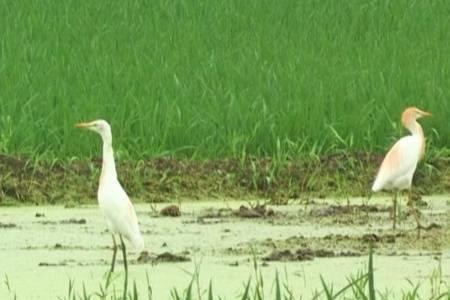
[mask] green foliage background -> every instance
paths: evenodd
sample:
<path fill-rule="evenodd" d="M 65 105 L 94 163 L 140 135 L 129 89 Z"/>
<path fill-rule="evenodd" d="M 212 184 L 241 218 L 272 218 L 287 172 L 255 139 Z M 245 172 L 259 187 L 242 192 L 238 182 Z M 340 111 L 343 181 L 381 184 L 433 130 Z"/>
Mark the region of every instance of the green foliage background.
<path fill-rule="evenodd" d="M 98 138 L 72 128 L 75 122 L 103 118 L 111 122 L 118 156 L 133 158 L 170 154 L 180 157 L 208 158 L 245 155 L 270 156 L 281 152 L 290 155 L 333 152 L 345 149 L 381 152 L 402 134 L 398 120 L 403 107 L 413 105 L 434 112 L 434 117 L 423 122 L 427 136 L 433 147 L 441 149 L 449 145 L 448 119 L 449 113 L 450 1 L 370 0 L 282 0 L 278 1 L 266 0 L 185 0 L 175 1 L 161 0 L 119 1 L 40 0 L 26 1 L 4 0 L 0 2 L 0 152 L 52 158 L 80 157 L 100 152 L 93 144 Z"/>

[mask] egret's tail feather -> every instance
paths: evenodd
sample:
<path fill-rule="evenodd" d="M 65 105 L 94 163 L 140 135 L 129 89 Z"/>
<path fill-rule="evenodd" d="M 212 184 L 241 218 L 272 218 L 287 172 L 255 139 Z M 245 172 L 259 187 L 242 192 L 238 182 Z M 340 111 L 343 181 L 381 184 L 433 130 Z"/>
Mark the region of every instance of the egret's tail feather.
<path fill-rule="evenodd" d="M 145 245 L 144 240 L 141 235 L 142 234 L 139 234 L 135 236 L 131 239 L 131 242 L 133 246 L 136 250 L 141 251 L 144 249 Z"/>
<path fill-rule="evenodd" d="M 376 192 L 380 191 L 383 187 L 383 183 L 384 184 L 381 180 L 376 179 L 372 186 L 371 190 L 373 191 L 371 192 Z"/>

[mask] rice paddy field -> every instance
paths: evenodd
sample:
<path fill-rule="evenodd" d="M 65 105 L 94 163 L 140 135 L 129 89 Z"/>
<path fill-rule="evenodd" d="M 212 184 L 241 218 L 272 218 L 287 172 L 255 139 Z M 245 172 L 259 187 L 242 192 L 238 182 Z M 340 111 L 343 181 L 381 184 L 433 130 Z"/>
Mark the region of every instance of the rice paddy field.
<path fill-rule="evenodd" d="M 0 258 L 0 299 L 115 299 L 197 299 L 288 300 L 299 299 L 380 299 L 429 300 L 450 299 L 450 136 L 448 120 L 450 113 L 450 1 L 441 0 L 278 0 L 178 0 L 94 1 L 0 0 Z M 110 235 L 95 202 L 101 165 L 101 144 L 99 137 L 74 128 L 75 123 L 105 118 L 111 125 L 119 179 L 135 204 L 146 247 L 144 252 L 129 251 L 128 296 L 122 297 L 124 279 L 123 262 L 120 258 L 113 278 L 106 277 L 112 253 Z M 410 105 L 432 112 L 433 117 L 421 120 L 427 143 L 426 154 L 415 175 L 412 194 L 425 225 L 420 238 L 416 234 L 414 219 L 401 197 L 398 228 L 393 232 L 389 194 L 370 195 L 369 190 L 386 149 L 407 132 L 400 125 L 400 113 Z"/>
<path fill-rule="evenodd" d="M 450 4 L 446 1 L 332 1 L 285 0 L 276 2 L 267 0 L 231 1 L 129 1 L 125 2 L 95 1 L 31 1 L 26 3 L 6 0 L 0 2 L 0 25 L 2 29 L 0 40 L 0 127 L 2 152 L 55 159 L 89 156 L 94 150 L 90 139 L 72 129 L 76 121 L 104 118 L 112 124 L 118 156 L 136 159 L 168 154 L 191 158 L 211 158 L 243 155 L 271 156 L 283 154 L 323 153 L 342 149 L 382 151 L 400 135 L 399 116 L 405 106 L 414 105 L 434 113 L 434 117 L 425 122 L 425 131 L 434 148 L 443 149 L 450 143 L 447 126 L 449 103 Z"/>

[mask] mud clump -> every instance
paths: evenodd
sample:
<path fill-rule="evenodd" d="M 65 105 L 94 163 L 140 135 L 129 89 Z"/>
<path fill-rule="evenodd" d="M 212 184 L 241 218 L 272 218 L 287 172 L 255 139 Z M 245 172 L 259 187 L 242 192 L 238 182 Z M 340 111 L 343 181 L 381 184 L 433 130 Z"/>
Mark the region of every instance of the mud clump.
<path fill-rule="evenodd" d="M 41 262 L 37 265 L 40 267 L 54 267 L 67 266 L 67 262 L 51 263 L 45 262 Z"/>
<path fill-rule="evenodd" d="M 377 243 L 385 241 L 389 243 L 395 243 L 395 235 L 390 234 L 388 235 L 380 235 L 373 233 L 369 233 L 367 234 L 363 234 L 361 237 L 361 241 L 365 243 Z"/>
<path fill-rule="evenodd" d="M 136 261 L 138 262 L 136 263 L 145 263 L 149 261 L 152 261 L 153 258 L 150 256 L 148 251 L 142 251 Z"/>
<path fill-rule="evenodd" d="M 0 221 L 0 229 L 16 228 L 17 226 L 16 224 L 12 223 L 1 223 Z"/>
<path fill-rule="evenodd" d="M 441 225 L 433 222 L 426 226 L 422 226 L 421 224 L 420 229 L 423 230 L 428 231 L 436 229 L 441 229 L 442 227 Z"/>
<path fill-rule="evenodd" d="M 235 212 L 232 209 L 228 208 L 221 208 L 217 209 L 213 208 L 208 208 L 208 209 L 201 213 L 198 218 L 200 219 L 217 218 L 229 217 L 233 216 Z"/>
<path fill-rule="evenodd" d="M 41 262 L 37 265 L 40 267 L 55 267 L 74 266 L 82 266 L 87 265 L 79 262 L 78 262 L 73 259 L 68 259 L 58 262 L 55 263 L 51 262 Z"/>
<path fill-rule="evenodd" d="M 183 254 L 175 254 L 168 252 L 164 252 L 155 256 L 154 255 L 150 255 L 147 251 L 142 251 L 138 258 L 137 259 L 137 263 L 142 264 L 148 263 L 148 262 L 152 263 L 165 262 L 173 263 L 180 262 L 187 262 L 191 259 Z"/>
<path fill-rule="evenodd" d="M 164 253 L 157 255 L 156 259 L 154 260 L 157 262 L 186 262 L 190 261 L 190 258 L 186 257 L 187 256 L 173 254 L 169 252 L 164 252 Z"/>
<path fill-rule="evenodd" d="M 179 207 L 176 205 L 170 205 L 165 207 L 160 211 L 160 215 L 164 216 L 177 217 L 181 216 L 181 212 Z"/>
<path fill-rule="evenodd" d="M 259 205 L 259 204 L 254 207 L 246 207 L 245 205 L 241 205 L 239 209 L 236 213 L 239 217 L 244 218 L 260 218 L 274 216 L 274 212 L 271 208 L 267 209 L 265 205 Z"/>
<path fill-rule="evenodd" d="M 85 224 L 87 223 L 86 219 L 82 218 L 81 219 L 77 219 L 71 218 L 72 219 L 63 220 L 58 223 L 63 224 L 77 224 L 82 225 L 80 224 Z"/>
<path fill-rule="evenodd" d="M 288 249 L 284 250 L 275 250 L 267 256 L 262 258 L 263 261 L 307 261 L 312 260 L 316 257 L 322 258 L 327 257 L 332 257 L 336 256 L 334 252 L 330 250 L 325 249 L 321 249 L 313 250 L 309 248 L 301 248 L 294 252 Z"/>
<path fill-rule="evenodd" d="M 336 256 L 334 252 L 330 250 L 323 249 L 319 249 L 315 251 L 314 252 L 315 257 L 321 257 L 319 258 L 328 257 L 332 257 Z"/>
<path fill-rule="evenodd" d="M 58 223 L 54 221 L 50 221 L 46 220 L 47 221 L 38 221 L 34 223 L 36 223 L 44 225 L 54 225 Z"/>
<path fill-rule="evenodd" d="M 395 234 L 390 234 L 378 235 L 374 233 L 365 234 L 360 237 L 361 241 L 367 243 L 395 243 L 397 238 L 400 238 L 405 237 L 405 233 L 400 232 Z"/>
<path fill-rule="evenodd" d="M 363 212 L 364 213 L 371 213 L 384 212 L 388 209 L 384 208 L 381 208 L 377 206 L 373 205 L 332 205 L 322 208 L 317 208 L 310 211 L 310 216 L 315 217 L 326 217 L 339 215 L 359 213 Z"/>
<path fill-rule="evenodd" d="M 296 256 L 291 252 L 292 251 L 287 249 L 285 250 L 275 250 L 265 257 L 262 258 L 263 261 L 296 261 L 298 260 Z M 312 257 L 309 259 L 307 260 L 312 260 Z"/>

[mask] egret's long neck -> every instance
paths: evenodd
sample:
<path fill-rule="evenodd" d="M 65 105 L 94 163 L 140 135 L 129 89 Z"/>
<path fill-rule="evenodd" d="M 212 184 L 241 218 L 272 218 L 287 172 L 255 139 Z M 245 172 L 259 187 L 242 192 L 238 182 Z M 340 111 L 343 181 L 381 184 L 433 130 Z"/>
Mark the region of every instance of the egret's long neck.
<path fill-rule="evenodd" d="M 415 120 L 411 122 L 410 123 L 406 128 L 412 133 L 412 135 L 418 138 L 420 143 L 420 149 L 419 160 L 424 157 L 425 151 L 425 139 L 423 130 L 420 124 Z"/>
<path fill-rule="evenodd" d="M 413 136 L 416 136 L 422 139 L 424 139 L 424 135 L 423 130 L 420 124 L 415 120 L 411 122 L 405 127 L 411 132 Z"/>
<path fill-rule="evenodd" d="M 117 179 L 117 176 L 115 164 L 113 151 L 112 144 L 112 139 L 111 134 L 104 134 L 106 135 L 102 135 L 103 143 L 103 155 L 102 168 L 100 180 L 100 184 L 104 183 L 105 181 L 106 180 Z"/>

